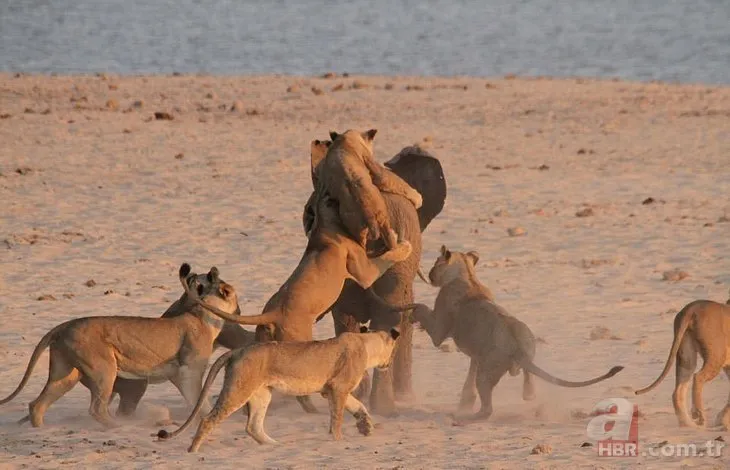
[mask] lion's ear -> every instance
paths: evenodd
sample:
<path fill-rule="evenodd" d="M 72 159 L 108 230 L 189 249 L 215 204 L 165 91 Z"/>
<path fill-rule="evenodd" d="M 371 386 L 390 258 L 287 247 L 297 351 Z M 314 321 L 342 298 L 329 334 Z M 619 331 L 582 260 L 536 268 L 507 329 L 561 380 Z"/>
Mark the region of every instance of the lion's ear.
<path fill-rule="evenodd" d="M 187 263 L 184 263 L 180 266 L 179 271 L 179 277 L 181 278 L 185 278 L 190 274 L 191 270 L 191 266 Z"/>
<path fill-rule="evenodd" d="M 368 331 L 368 327 L 363 325 L 363 326 L 360 327 L 360 333 L 367 333 Z"/>
<path fill-rule="evenodd" d="M 473 265 L 476 265 L 479 259 L 479 253 L 473 250 L 466 253 L 467 259 L 468 257 L 471 261 Z"/>
<path fill-rule="evenodd" d="M 441 251 L 441 256 L 443 256 L 446 261 L 450 261 L 449 260 L 451 256 L 451 252 L 444 246 L 446 245 L 442 245 L 441 248 L 440 253 Z"/>
<path fill-rule="evenodd" d="M 337 138 L 340 135 L 335 131 L 329 131 L 330 139 L 334 142 Z"/>
<path fill-rule="evenodd" d="M 234 296 L 234 290 L 232 286 L 226 283 L 222 282 L 219 287 L 219 292 L 221 296 L 225 299 L 229 299 L 233 294 Z"/>
<path fill-rule="evenodd" d="M 362 138 L 368 142 L 372 142 L 377 132 L 377 129 L 371 129 L 361 134 Z"/>
<path fill-rule="evenodd" d="M 397 329 L 393 328 L 390 330 L 390 334 L 393 340 L 398 340 L 396 339 L 400 336 L 400 332 Z"/>
<path fill-rule="evenodd" d="M 211 268 L 209 272 L 208 271 L 207 278 L 208 282 L 212 284 L 213 283 L 217 282 L 219 279 L 219 271 L 216 266 L 212 267 Z"/>
<path fill-rule="evenodd" d="M 317 140 L 313 140 L 310 145 L 310 158 L 312 175 L 313 179 L 314 184 L 316 170 L 319 165 L 326 156 L 326 151 L 321 148 L 322 141 Z"/>

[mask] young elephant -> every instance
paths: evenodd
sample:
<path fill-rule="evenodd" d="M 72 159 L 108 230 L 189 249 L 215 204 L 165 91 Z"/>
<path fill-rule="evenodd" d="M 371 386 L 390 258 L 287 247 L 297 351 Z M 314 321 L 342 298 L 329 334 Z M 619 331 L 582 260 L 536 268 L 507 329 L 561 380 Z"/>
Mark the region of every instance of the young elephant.
<path fill-rule="evenodd" d="M 335 338 L 320 341 L 263 343 L 225 353 L 211 367 L 197 405 L 186 422 L 172 434 L 162 429 L 158 434 L 159 438 L 165 440 L 179 435 L 194 421 L 217 375 L 222 368 L 226 368 L 225 379 L 218 399 L 212 411 L 201 420 L 196 434 L 188 451 L 196 452 L 205 438 L 220 422 L 245 405 L 249 406 L 247 431 L 259 444 L 276 443 L 264 430 L 264 420 L 271 398 L 272 389 L 288 394 L 301 395 L 320 392 L 329 399 L 331 417 L 330 432 L 336 441 L 342 438 L 341 426 L 345 408 L 356 418 L 358 430 L 364 435 L 370 435 L 373 426 L 366 407 L 351 394 L 362 379 L 365 370 L 372 367 L 388 368 L 392 360 L 393 350 L 399 334 L 395 328 L 389 332 L 380 331 L 367 333 L 366 329 L 360 333 L 345 333 Z"/>
<path fill-rule="evenodd" d="M 659 377 L 650 385 L 643 389 L 635 391 L 636 395 L 647 393 L 656 387 L 667 375 L 676 357 L 676 380 L 674 392 L 672 397 L 675 413 L 681 426 L 693 427 L 697 425 L 704 426 L 706 417 L 703 404 L 702 391 L 704 384 L 717 377 L 721 370 L 730 378 L 730 302 L 723 304 L 707 300 L 699 300 L 687 304 L 674 318 L 674 337 L 666 363 Z M 730 429 L 730 398 L 727 404 L 717 417 L 718 424 L 722 425 L 726 430 Z M 692 418 L 687 413 L 687 394 L 692 379 Z M 703 360 L 703 367 L 695 374 L 698 352 Z"/>
<path fill-rule="evenodd" d="M 16 390 L 0 402 L 4 404 L 16 397 L 28 382 L 34 367 L 45 349 L 50 347 L 49 373 L 47 382 L 39 397 L 29 404 L 29 416 L 19 422 L 30 420 L 34 427 L 41 427 L 46 409 L 80 382 L 91 391 L 90 415 L 108 428 L 116 425 L 109 413 L 108 406 L 116 377 L 139 379 L 166 379 L 172 382 L 191 406 L 198 398 L 204 373 L 213 350 L 213 344 L 224 323 L 217 316 L 202 308 L 195 308 L 182 315 L 172 318 L 153 318 L 122 316 L 106 316 L 78 318 L 58 325 L 44 336 L 34 350 L 24 375 Z M 238 311 L 237 296 L 232 286 L 221 282 L 217 290 L 204 295 L 203 301 L 217 310 L 232 314 Z M 189 291 L 187 280 L 190 270 L 188 263 L 180 267 L 180 280 L 188 295 L 197 295 Z"/>
<path fill-rule="evenodd" d="M 467 253 L 453 252 L 442 246 L 440 254 L 429 274 L 432 284 L 440 288 L 433 311 L 421 303 L 413 312 L 413 319 L 421 324 L 431 338 L 435 346 L 439 346 L 447 337 L 452 337 L 457 347 L 472 359 L 471 373 L 475 378 L 467 380 L 462 394 L 460 407 L 462 411 L 471 410 L 476 398 L 476 390 L 481 400 L 481 410 L 466 420 L 487 420 L 492 414 L 492 391 L 502 377 L 508 372 L 516 376 L 521 368 L 524 375 L 523 399 L 528 400 L 534 398 L 534 389 L 529 374 L 533 374 L 551 383 L 565 387 L 582 387 L 597 383 L 613 376 L 622 370 L 622 366 L 613 367 L 608 373 L 593 379 L 581 382 L 566 381 L 553 376 L 533 363 L 535 352 L 535 338 L 528 327 L 490 299 L 491 293 L 476 277 L 475 265 L 479 258 L 477 253 L 473 251 Z"/>
<path fill-rule="evenodd" d="M 115 394 L 119 394 L 119 405 L 117 411 L 117 416 L 128 416 L 133 415 L 149 383 L 162 383 L 165 379 L 154 381 L 150 379 L 142 380 L 129 379 L 118 377 L 115 381 L 111 401 Z M 246 330 L 237 324 L 226 322 L 223 326 L 214 343 L 214 349 L 221 347 L 229 349 L 234 349 L 247 346 L 255 342 L 255 333 Z M 201 295 L 205 295 L 218 289 L 222 281 L 219 276 L 219 270 L 213 266 L 208 273 L 204 274 L 189 273 L 186 281 L 191 291 L 197 293 L 202 286 Z M 179 316 L 189 311 L 196 306 L 195 299 L 184 291 L 181 296 L 163 313 L 162 318 L 171 318 Z"/>

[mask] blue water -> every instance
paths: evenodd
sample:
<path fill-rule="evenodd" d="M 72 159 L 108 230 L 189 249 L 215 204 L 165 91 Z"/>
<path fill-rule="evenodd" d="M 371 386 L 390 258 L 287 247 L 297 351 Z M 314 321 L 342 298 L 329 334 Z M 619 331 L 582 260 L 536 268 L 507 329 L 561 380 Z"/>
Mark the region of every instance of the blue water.
<path fill-rule="evenodd" d="M 238 74 L 320 74 L 327 71 L 397 75 L 447 75 L 498 76 L 503 74 L 616 77 L 643 80 L 720 83 L 730 83 L 730 1 L 726 0 L 549 0 L 354 0 L 350 2 L 321 0 L 0 0 L 0 70 L 49 73 L 78 73 L 107 72 L 124 74 L 181 73 Z"/>

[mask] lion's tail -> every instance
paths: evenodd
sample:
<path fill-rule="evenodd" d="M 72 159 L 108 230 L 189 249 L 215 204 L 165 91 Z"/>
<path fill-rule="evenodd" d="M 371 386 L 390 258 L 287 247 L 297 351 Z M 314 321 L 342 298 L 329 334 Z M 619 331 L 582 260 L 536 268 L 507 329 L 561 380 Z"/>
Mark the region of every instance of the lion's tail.
<path fill-rule="evenodd" d="M 44 335 L 33 351 L 24 375 L 20 383 L 14 391 L 7 397 L 1 400 L 0 401 L 0 405 L 7 403 L 16 397 L 20 393 L 27 383 L 38 360 L 41 355 L 54 339 L 57 333 L 66 326 L 66 322 L 57 326 Z"/>
<path fill-rule="evenodd" d="M 280 316 L 280 311 L 277 309 L 262 313 L 263 314 L 245 316 L 241 315 L 236 315 L 225 312 L 212 305 L 208 304 L 201 300 L 197 300 L 197 304 L 221 318 L 229 322 L 247 325 L 264 325 L 276 323 Z"/>
<path fill-rule="evenodd" d="M 625 367 L 621 366 L 613 366 L 607 373 L 592 379 L 584 381 L 569 381 L 558 378 L 543 370 L 527 358 L 519 363 L 524 369 L 524 370 L 537 376 L 548 382 L 559 386 L 571 388 L 583 387 L 588 386 L 612 377 L 621 371 Z"/>
<path fill-rule="evenodd" d="M 635 391 L 635 395 L 643 394 L 652 390 L 666 377 L 673 364 L 681 343 L 688 328 L 690 323 L 694 317 L 694 309 L 687 310 L 683 310 L 679 315 L 682 315 L 680 322 L 675 331 L 673 342 L 664 368 L 661 374 L 652 384 L 642 389 Z"/>
<path fill-rule="evenodd" d="M 157 435 L 160 440 L 167 440 L 175 437 L 187 429 L 197 416 L 209 393 L 211 387 L 221 369 L 228 364 L 231 357 L 235 350 L 231 350 L 223 354 L 214 362 L 209 371 L 207 377 L 196 404 L 190 415 L 186 421 L 180 428 L 170 433 L 163 429 L 159 431 Z"/>

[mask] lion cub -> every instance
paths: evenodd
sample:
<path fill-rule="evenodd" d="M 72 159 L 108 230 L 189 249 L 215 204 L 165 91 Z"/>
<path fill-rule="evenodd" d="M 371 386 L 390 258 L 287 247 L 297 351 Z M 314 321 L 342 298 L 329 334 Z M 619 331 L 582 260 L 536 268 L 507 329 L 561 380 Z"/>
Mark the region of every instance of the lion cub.
<path fill-rule="evenodd" d="M 191 406 L 198 398 L 204 373 L 213 350 L 213 344 L 223 325 L 223 321 L 205 309 L 195 308 L 182 315 L 172 318 L 152 318 L 125 316 L 104 316 L 77 318 L 58 325 L 44 336 L 34 350 L 24 375 L 16 390 L 0 401 L 2 405 L 16 397 L 26 384 L 43 351 L 50 346 L 49 373 L 47 383 L 39 396 L 29 404 L 29 416 L 20 421 L 24 422 L 29 419 L 34 427 L 41 427 L 46 409 L 81 381 L 91 392 L 90 415 L 108 428 L 116 425 L 109 413 L 108 406 L 116 377 L 136 379 L 166 379 L 172 382 Z M 232 314 L 239 311 L 236 292 L 229 284 L 221 282 L 216 290 L 203 296 L 203 300 L 217 309 Z M 187 283 L 190 266 L 183 263 L 179 272 L 181 282 L 188 295 L 197 295 L 190 292 Z"/>
<path fill-rule="evenodd" d="M 702 391 L 704 384 L 715 378 L 723 370 L 730 378 L 730 302 L 723 304 L 707 300 L 699 300 L 687 304 L 674 318 L 674 337 L 666 363 L 659 377 L 650 385 L 643 389 L 635 391 L 636 396 L 653 390 L 666 377 L 675 359 L 677 363 L 675 388 L 672 397 L 675 413 L 681 426 L 696 426 L 694 418 L 701 427 L 705 424 L 705 414 L 703 404 Z M 726 430 L 730 429 L 730 398 L 725 407 L 717 416 L 717 420 Z M 687 414 L 687 394 L 692 378 L 692 418 Z M 694 373 L 697 365 L 697 352 L 702 356 L 703 365 L 699 372 Z"/>
<path fill-rule="evenodd" d="M 373 140 L 377 130 L 372 129 L 363 133 L 353 130 L 349 130 L 342 134 L 331 132 L 332 144 L 313 141 L 311 151 L 312 176 L 315 187 L 322 186 L 339 204 L 339 215 L 348 232 L 361 246 L 365 247 L 368 239 L 376 240 L 381 238 L 388 249 L 395 248 L 397 241 L 392 231 L 387 209 L 381 191 L 402 195 L 411 201 L 418 210 L 422 204 L 422 196 L 397 175 L 380 164 L 373 158 Z"/>
<path fill-rule="evenodd" d="M 529 375 L 533 374 L 551 383 L 565 387 L 583 387 L 602 381 L 613 376 L 624 368 L 620 366 L 613 367 L 608 373 L 593 379 L 581 382 L 566 381 L 553 376 L 532 363 L 535 353 L 535 338 L 527 326 L 491 300 L 491 292 L 476 278 L 475 265 L 479 258 L 475 250 L 467 253 L 452 252 L 442 245 L 440 254 L 429 274 L 432 285 L 440 287 L 433 311 L 421 303 L 413 312 L 413 319 L 421 324 L 431 338 L 435 346 L 439 346 L 447 337 L 452 337 L 457 347 L 476 363 L 474 388 L 478 391 L 482 409 L 467 420 L 487 420 L 492 414 L 492 391 L 499 381 L 507 372 L 514 376 L 522 369 L 524 376 L 523 398 L 527 400 L 534 398 L 534 389 Z M 460 408 L 464 411 L 472 407 L 477 396 L 467 382 L 462 393 Z"/>
<path fill-rule="evenodd" d="M 356 418 L 358 431 L 364 435 L 369 435 L 373 427 L 371 418 L 365 406 L 350 393 L 358 386 L 367 368 L 387 368 L 391 364 L 394 346 L 399 334 L 398 330 L 369 332 L 365 328 L 359 333 L 344 333 L 334 338 L 320 341 L 296 342 L 269 342 L 227 352 L 212 365 L 195 408 L 185 423 L 171 434 L 162 429 L 158 434 L 159 439 L 170 439 L 180 434 L 194 421 L 219 371 L 225 366 L 225 379 L 217 401 L 211 412 L 201 420 L 196 434 L 188 451 L 196 452 L 205 438 L 220 422 L 245 405 L 249 406 L 247 431 L 259 444 L 276 443 L 264 430 L 264 421 L 271 398 L 271 389 L 292 395 L 301 395 L 319 392 L 328 399 L 330 407 L 330 432 L 336 441 L 342 438 L 341 425 L 345 409 Z"/>

